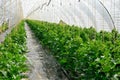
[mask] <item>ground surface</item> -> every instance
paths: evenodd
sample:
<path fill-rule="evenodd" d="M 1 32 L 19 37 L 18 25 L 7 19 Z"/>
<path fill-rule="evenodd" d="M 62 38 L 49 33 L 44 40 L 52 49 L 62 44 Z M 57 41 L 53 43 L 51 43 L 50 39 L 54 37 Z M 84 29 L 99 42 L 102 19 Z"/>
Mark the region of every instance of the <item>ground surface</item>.
<path fill-rule="evenodd" d="M 68 80 L 65 76 L 61 70 L 61 69 L 52 55 L 50 55 L 50 54 L 47 50 L 43 49 L 41 45 L 40 45 L 38 40 L 36 39 L 34 35 L 30 29 L 27 25 L 26 23 L 25 26 L 25 27 L 27 35 L 27 45 L 29 52 L 26 54 L 28 61 L 27 61 L 29 65 L 30 71 L 28 75 L 29 79 L 32 80 Z"/>

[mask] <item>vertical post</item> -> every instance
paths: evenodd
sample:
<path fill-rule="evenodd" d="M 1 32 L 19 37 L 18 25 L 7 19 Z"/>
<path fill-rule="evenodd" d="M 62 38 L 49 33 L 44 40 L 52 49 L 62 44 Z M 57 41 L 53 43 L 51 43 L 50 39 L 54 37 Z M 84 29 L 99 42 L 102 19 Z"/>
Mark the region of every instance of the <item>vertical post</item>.
<path fill-rule="evenodd" d="M 103 30 L 103 31 L 102 35 L 103 39 L 102 39 L 104 43 L 104 30 L 105 23 L 103 19 Z M 104 17 L 103 18 L 105 17 L 105 9 L 103 7 L 103 15 Z M 104 0 L 103 0 L 103 4 L 104 4 Z"/>
<path fill-rule="evenodd" d="M 3 21 L 5 21 L 5 0 L 3 2 Z"/>
<path fill-rule="evenodd" d="M 18 2 L 19 6 L 19 10 L 20 16 L 20 20 L 23 19 L 23 11 L 22 7 L 21 0 L 19 0 L 19 4 Z"/>
<path fill-rule="evenodd" d="M 4 0 L 3 3 L 3 25 L 2 25 L 4 28 L 5 24 L 6 13 L 5 9 L 6 11 L 6 5 L 5 7 L 6 3 L 6 0 Z"/>
<path fill-rule="evenodd" d="M 9 18 L 8 22 L 9 20 L 8 25 L 9 28 L 10 26 L 11 22 L 10 24 L 11 18 L 11 13 L 12 15 L 11 9 L 12 11 L 11 7 L 11 3 L 12 5 L 11 0 L 10 1 L 10 5 L 9 9 L 10 7 L 9 13 L 10 11 L 9 16 L 10 14 Z"/>
<path fill-rule="evenodd" d="M 14 7 L 14 13 L 13 11 L 14 15 L 14 25 L 18 24 L 17 17 L 17 12 L 18 14 L 17 9 L 17 0 L 15 0 L 15 4 L 13 5 Z"/>

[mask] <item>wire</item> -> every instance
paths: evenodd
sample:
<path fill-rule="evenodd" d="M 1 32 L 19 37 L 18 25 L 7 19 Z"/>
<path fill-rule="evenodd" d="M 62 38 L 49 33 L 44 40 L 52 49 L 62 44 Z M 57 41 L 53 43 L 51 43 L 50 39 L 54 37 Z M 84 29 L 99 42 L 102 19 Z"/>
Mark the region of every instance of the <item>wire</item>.
<path fill-rule="evenodd" d="M 48 0 L 50 1 L 43 4 L 42 5 L 41 7 L 39 6 L 28 14 L 27 17 L 28 17 L 36 11 L 40 9 L 42 10 L 45 5 L 48 6 L 49 6 L 49 5 L 51 2 L 51 0 Z"/>
<path fill-rule="evenodd" d="M 111 15 L 108 10 L 100 0 L 98 0 L 100 3 L 104 8 L 107 12 L 110 17 L 111 20 L 113 24 L 114 30 L 115 28 L 115 24 Z"/>

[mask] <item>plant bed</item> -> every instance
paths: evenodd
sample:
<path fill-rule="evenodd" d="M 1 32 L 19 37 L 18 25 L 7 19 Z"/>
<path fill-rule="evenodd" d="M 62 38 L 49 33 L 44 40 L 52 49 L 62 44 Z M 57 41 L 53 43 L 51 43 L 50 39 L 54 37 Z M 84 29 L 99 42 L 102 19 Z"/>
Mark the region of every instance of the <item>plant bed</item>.
<path fill-rule="evenodd" d="M 80 28 L 76 26 L 63 25 L 61 24 L 51 23 L 34 20 L 26 20 L 26 21 L 32 30 L 35 34 L 35 35 L 40 41 L 42 45 L 48 47 L 55 57 L 60 64 L 67 72 L 71 78 L 71 80 L 119 80 L 120 78 L 120 34 L 114 29 L 110 32 L 102 31 L 98 32 L 93 28 L 92 27 L 88 28 Z"/>
<path fill-rule="evenodd" d="M 4 43 L 3 41 L 0 45 L 0 80 L 20 80 L 26 76 L 24 76 L 21 74 L 27 71 L 27 67 L 25 61 L 26 63 L 26 59 L 24 55 L 24 54 L 26 51 L 26 35 L 24 27 L 24 21 L 21 21 L 16 27 L 12 29 L 11 33 L 7 35 L 4 41 Z"/>

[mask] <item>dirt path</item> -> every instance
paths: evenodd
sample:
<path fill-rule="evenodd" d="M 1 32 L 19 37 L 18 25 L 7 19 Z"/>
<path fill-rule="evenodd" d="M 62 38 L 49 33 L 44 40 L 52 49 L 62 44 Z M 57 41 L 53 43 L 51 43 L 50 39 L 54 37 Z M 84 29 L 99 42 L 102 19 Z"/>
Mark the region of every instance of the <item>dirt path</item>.
<path fill-rule="evenodd" d="M 29 79 L 32 80 L 68 80 L 63 73 L 60 68 L 56 63 L 55 58 L 54 60 L 53 56 L 50 55 L 47 51 L 43 49 L 41 45 L 40 45 L 38 40 L 36 39 L 34 35 L 30 29 L 27 25 L 26 23 L 25 26 L 25 27 L 27 35 L 27 45 L 29 52 L 26 54 L 28 59 L 28 64 L 30 64 L 29 67 L 30 67 L 30 71 L 28 75 Z"/>

